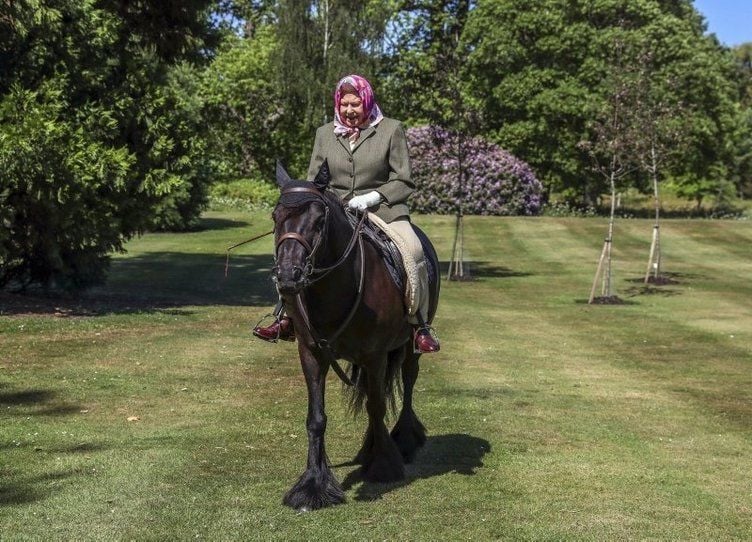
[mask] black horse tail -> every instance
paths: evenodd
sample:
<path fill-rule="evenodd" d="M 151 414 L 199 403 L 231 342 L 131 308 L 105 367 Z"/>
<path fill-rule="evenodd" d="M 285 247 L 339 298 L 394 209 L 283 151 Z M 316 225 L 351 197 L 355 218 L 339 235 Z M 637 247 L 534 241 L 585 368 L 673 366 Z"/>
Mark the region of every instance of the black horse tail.
<path fill-rule="evenodd" d="M 397 400 L 402 397 L 402 390 L 401 368 L 405 355 L 405 347 L 400 347 L 388 353 L 386 371 L 383 386 L 384 394 L 388 409 L 393 416 L 397 414 Z M 351 363 L 349 376 L 353 386 L 345 386 L 346 400 L 350 411 L 356 415 L 362 413 L 367 395 L 367 378 L 368 374 L 366 369 Z"/>

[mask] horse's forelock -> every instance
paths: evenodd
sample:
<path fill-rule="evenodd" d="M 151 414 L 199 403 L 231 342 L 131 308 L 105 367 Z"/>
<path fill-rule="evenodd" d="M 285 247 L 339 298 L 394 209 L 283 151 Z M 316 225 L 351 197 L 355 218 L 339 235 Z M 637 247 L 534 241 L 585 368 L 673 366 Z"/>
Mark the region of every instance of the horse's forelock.
<path fill-rule="evenodd" d="M 336 194 L 329 190 L 326 190 L 319 193 L 307 192 L 282 192 L 278 201 L 277 206 L 286 209 L 292 214 L 303 212 L 303 207 L 313 202 L 318 201 L 323 203 L 329 207 L 342 207 L 342 203 L 340 199 Z M 313 187 L 312 183 L 301 181 L 295 181 L 292 187 L 296 187 L 309 188 Z"/>

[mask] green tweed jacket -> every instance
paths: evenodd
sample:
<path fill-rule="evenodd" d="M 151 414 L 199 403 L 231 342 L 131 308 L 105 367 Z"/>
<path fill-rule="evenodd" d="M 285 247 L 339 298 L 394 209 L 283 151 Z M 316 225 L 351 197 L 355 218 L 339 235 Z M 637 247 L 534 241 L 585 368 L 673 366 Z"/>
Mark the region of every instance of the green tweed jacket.
<path fill-rule="evenodd" d="M 406 136 L 401 123 L 393 119 L 384 118 L 375 126 L 371 126 L 363 130 L 352 151 L 348 137 L 334 135 L 334 123 L 328 123 L 317 130 L 307 177 L 310 182 L 314 179 L 322 163 L 326 158 L 332 176 L 330 187 L 344 200 L 376 190 L 382 195 L 383 202 L 370 210 L 387 223 L 404 216 L 409 216 L 409 210 L 406 201 L 414 190 L 415 186 L 411 179 L 411 173 Z"/>

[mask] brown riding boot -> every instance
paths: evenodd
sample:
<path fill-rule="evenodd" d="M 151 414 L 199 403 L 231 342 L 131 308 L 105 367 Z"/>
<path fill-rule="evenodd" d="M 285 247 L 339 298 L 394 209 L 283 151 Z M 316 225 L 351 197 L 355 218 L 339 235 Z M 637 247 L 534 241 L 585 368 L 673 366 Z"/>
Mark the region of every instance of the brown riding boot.
<path fill-rule="evenodd" d="M 285 316 L 265 327 L 257 326 L 253 329 L 253 335 L 263 340 L 270 342 L 276 342 L 279 340 L 290 341 L 294 341 L 295 337 L 293 324 L 290 318 Z"/>
<path fill-rule="evenodd" d="M 438 352 L 440 349 L 440 345 L 437 338 L 432 333 L 430 327 L 420 327 L 415 330 L 414 345 L 414 349 L 416 353 L 421 353 L 421 354 Z"/>

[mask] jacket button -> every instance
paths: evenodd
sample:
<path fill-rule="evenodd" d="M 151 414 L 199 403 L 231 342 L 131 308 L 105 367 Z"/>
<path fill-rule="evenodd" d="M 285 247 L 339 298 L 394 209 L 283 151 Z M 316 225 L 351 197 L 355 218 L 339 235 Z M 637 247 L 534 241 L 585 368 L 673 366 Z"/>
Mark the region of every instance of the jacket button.
<path fill-rule="evenodd" d="M 348 159 L 349 162 L 353 162 L 353 157 L 351 156 L 349 156 Z"/>

